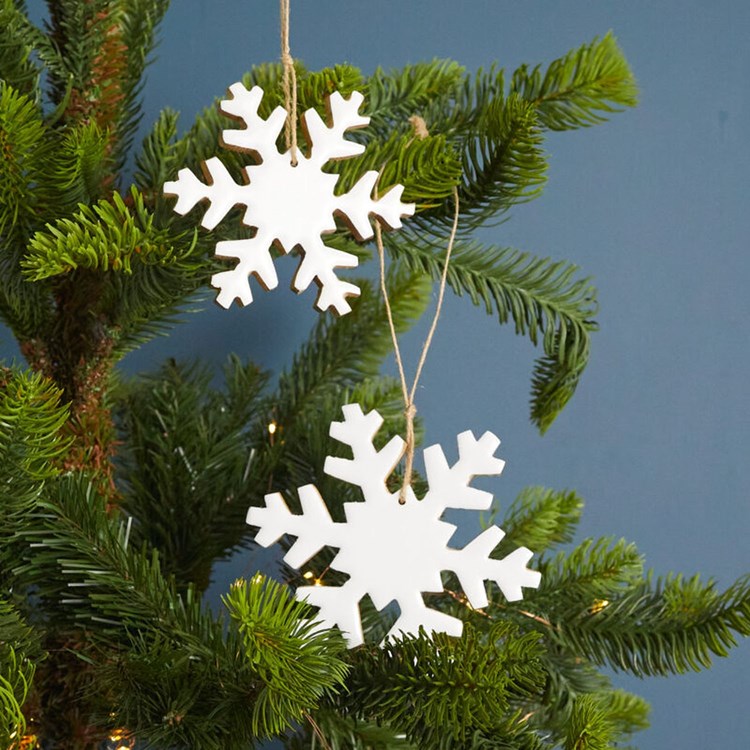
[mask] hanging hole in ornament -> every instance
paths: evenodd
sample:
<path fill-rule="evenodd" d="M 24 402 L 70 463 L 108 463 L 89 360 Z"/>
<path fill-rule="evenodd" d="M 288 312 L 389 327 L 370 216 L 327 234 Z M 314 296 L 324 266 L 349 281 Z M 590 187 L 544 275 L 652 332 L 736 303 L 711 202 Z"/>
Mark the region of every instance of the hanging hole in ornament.
<path fill-rule="evenodd" d="M 309 148 L 309 144 L 303 127 L 301 136 L 297 142 L 294 158 L 292 158 L 291 147 L 287 141 L 285 129 L 282 129 L 275 142 L 277 150 L 280 154 L 288 154 L 290 162 L 290 166 L 296 167 L 302 159 L 307 158 Z"/>

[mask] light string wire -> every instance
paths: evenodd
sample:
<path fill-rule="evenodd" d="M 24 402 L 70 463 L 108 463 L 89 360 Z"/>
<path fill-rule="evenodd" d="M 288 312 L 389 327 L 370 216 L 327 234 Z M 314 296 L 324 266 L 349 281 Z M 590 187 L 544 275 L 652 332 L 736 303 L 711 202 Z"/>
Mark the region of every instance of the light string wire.
<path fill-rule="evenodd" d="M 289 35 L 290 17 L 290 0 L 280 0 L 281 61 L 283 68 L 283 91 L 287 118 L 285 124 L 285 138 L 286 146 L 291 154 L 291 166 L 297 166 L 297 156 L 298 145 L 297 138 L 297 82 L 294 61 L 290 51 Z"/>
<path fill-rule="evenodd" d="M 414 419 L 416 415 L 415 396 L 419 381 L 437 325 L 444 299 L 450 260 L 457 232 L 459 216 L 459 200 L 458 189 L 454 186 L 452 193 L 454 204 L 454 217 L 446 251 L 444 266 L 441 276 L 435 313 L 427 336 L 424 342 L 411 388 L 408 385 L 387 289 L 385 275 L 385 254 L 380 223 L 374 222 L 376 244 L 378 252 L 380 273 L 380 287 L 383 297 L 405 406 L 406 430 L 406 457 L 404 473 L 404 480 L 399 497 L 399 503 L 404 504 L 412 480 L 415 446 Z M 375 198 L 377 201 L 377 184 L 375 190 Z"/>

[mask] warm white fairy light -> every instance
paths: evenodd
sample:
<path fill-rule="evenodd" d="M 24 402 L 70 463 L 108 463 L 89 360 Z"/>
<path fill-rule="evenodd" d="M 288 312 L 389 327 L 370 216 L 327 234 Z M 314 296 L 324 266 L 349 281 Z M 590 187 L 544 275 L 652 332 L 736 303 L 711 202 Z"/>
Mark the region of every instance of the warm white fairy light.
<path fill-rule="evenodd" d="M 130 734 L 127 729 L 121 728 L 115 729 L 114 728 L 108 738 L 110 744 L 111 742 L 110 750 L 132 750 L 135 746 L 135 740 Z"/>

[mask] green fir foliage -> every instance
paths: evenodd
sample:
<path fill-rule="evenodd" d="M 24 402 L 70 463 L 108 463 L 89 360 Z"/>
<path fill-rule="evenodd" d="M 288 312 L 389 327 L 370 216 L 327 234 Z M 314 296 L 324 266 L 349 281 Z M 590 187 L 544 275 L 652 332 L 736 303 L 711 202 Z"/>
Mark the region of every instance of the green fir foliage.
<path fill-rule="evenodd" d="M 608 750 L 611 746 L 613 728 L 607 713 L 594 696 L 585 695 L 580 697 L 575 701 L 564 747 L 567 750 Z"/>
<path fill-rule="evenodd" d="M 611 31 L 603 37 L 586 44 L 555 61 L 544 71 L 538 65 L 532 69 L 524 65 L 515 71 L 512 78 L 511 89 L 533 104 L 540 122 L 544 128 L 552 130 L 569 130 L 601 123 L 610 115 L 637 104 L 637 88 L 631 73 Z"/>
<path fill-rule="evenodd" d="M 540 690 L 545 678 L 539 658 L 539 637 L 534 633 L 521 634 L 508 622 L 495 624 L 487 633 L 479 633 L 469 626 L 460 640 L 441 634 L 429 638 L 423 633 L 416 637 L 389 642 L 385 647 L 362 649 L 356 654 L 345 708 L 369 718 L 401 728 L 417 747 L 436 747 L 444 737 L 462 743 L 477 732 L 489 734 L 497 729 L 498 718 L 506 715 L 513 703 Z"/>
<path fill-rule="evenodd" d="M 534 257 L 516 250 L 487 247 L 475 242 L 457 241 L 454 247 L 448 271 L 448 282 L 457 294 L 467 294 L 475 304 L 482 304 L 488 313 L 495 313 L 501 323 L 513 322 L 517 334 L 526 336 L 535 344 L 542 342 L 545 356 L 536 363 L 533 381 L 531 405 L 532 420 L 542 432 L 546 431 L 573 394 L 589 358 L 590 334 L 597 328 L 592 316 L 597 312 L 596 291 L 588 279 L 576 278 L 577 267 L 568 263 Z M 439 278 L 444 268 L 444 253 L 437 243 L 407 231 L 386 238 L 387 246 L 392 254 L 413 268 Z"/>
<path fill-rule="evenodd" d="M 39 109 L 33 100 L 4 82 L 0 82 L 0 147 L 3 157 L 0 167 L 0 189 L 2 196 L 0 207 L 0 236 L 11 234 L 16 230 L 20 232 L 27 228 L 37 210 L 38 198 L 36 189 L 44 180 L 44 164 L 48 153 L 44 139 L 45 129 Z"/>
<path fill-rule="evenodd" d="M 20 659 L 15 650 L 10 646 L 3 643 L 0 647 L 0 740 L 4 747 L 12 747 L 17 739 L 22 736 L 26 727 L 26 722 L 22 707 L 27 697 L 34 672 L 34 665 L 27 660 Z"/>
<path fill-rule="evenodd" d="M 88 641 L 79 645 L 76 656 L 91 665 L 99 681 L 94 703 L 100 709 L 91 719 L 127 726 L 139 736 L 160 746 L 243 748 L 255 737 L 281 732 L 314 704 L 313 698 L 338 685 L 342 673 L 336 655 L 343 649 L 341 638 L 327 633 L 311 638 L 308 661 L 303 655 L 271 671 L 243 646 L 248 636 L 236 625 L 227 629 L 224 618 L 211 616 L 192 584 L 180 594 L 173 580 L 162 575 L 158 552 L 130 545 L 130 523 L 119 517 L 109 517 L 94 487 L 83 478 L 70 476 L 58 482 L 53 499 L 39 504 L 39 513 L 23 534 L 32 547 L 17 571 L 17 581 L 34 586 L 40 597 L 60 607 L 57 620 L 48 627 L 72 627 L 79 622 L 89 629 Z M 300 622 L 303 611 L 282 593 L 265 596 L 255 606 L 259 631 L 276 633 L 278 649 L 292 649 L 306 633 Z M 267 704 L 277 694 L 276 681 L 306 681 L 306 692 L 293 702 Z M 266 708 L 255 716 L 246 710 L 258 700 L 265 700 Z M 295 629 L 288 626 L 291 613 L 296 613 Z M 326 670 L 321 670 L 319 660 L 326 660 Z"/>
<path fill-rule="evenodd" d="M 67 448 L 67 442 L 61 431 L 69 412 L 61 402 L 61 391 L 51 382 L 34 373 L 3 370 L 0 374 L 0 535 L 4 541 L 9 540 L 15 522 L 28 514 L 47 483 L 60 472 L 57 461 Z M 0 549 L 0 571 L 7 570 L 13 559 L 4 557 L 5 547 Z"/>
<path fill-rule="evenodd" d="M 0 597 L 0 740 L 4 747 L 12 747 L 15 740 L 23 734 L 26 724 L 26 719 L 22 708 L 29 693 L 35 670 L 35 666 L 32 657 L 38 660 L 41 656 L 38 641 L 33 630 L 25 623 L 10 601 Z"/>
<path fill-rule="evenodd" d="M 53 225 L 48 225 L 46 231 L 36 233 L 31 239 L 23 266 L 29 280 L 41 280 L 82 268 L 105 271 L 109 270 L 132 274 L 134 263 L 169 265 L 180 261 L 180 254 L 171 244 L 168 231 L 154 227 L 153 217 L 147 212 L 141 195 L 133 187 L 130 196 L 133 206 L 132 211 L 118 193 L 114 193 L 110 200 L 102 200 L 91 206 L 81 205 L 79 211 L 69 219 L 61 219 Z M 193 248 L 188 246 L 184 255 L 189 255 Z"/>
<path fill-rule="evenodd" d="M 246 509 L 276 490 L 298 511 L 297 487 L 315 482 L 335 519 L 344 521 L 344 504 L 362 499 L 356 487 L 343 486 L 321 472 L 327 454 L 346 455 L 328 436 L 343 403 L 356 402 L 385 416 L 379 442 L 405 431 L 401 385 L 380 372 L 393 347 L 378 286 L 362 279 L 362 294 L 346 317 L 320 316 L 301 348 L 277 377 L 234 355 L 226 363 L 222 383 L 205 366 L 168 361 L 152 375 L 118 380 L 112 368 L 127 351 L 170 329 L 178 314 L 197 303 L 218 265 L 212 256 L 215 241 L 249 236 L 236 211 L 212 233 L 196 228 L 195 216 L 179 217 L 161 187 L 178 172 L 216 154 L 227 119 L 212 105 L 186 129 L 172 110 L 157 115 L 139 149 L 129 148 L 141 114 L 139 93 L 166 0 L 55 0 L 42 29 L 31 23 L 21 0 L 0 0 L 0 314 L 16 336 L 30 370 L 2 369 L 0 382 L 0 745 L 11 746 L 34 714 L 34 730 L 51 748 L 93 750 L 114 728 L 123 728 L 147 748 L 243 749 L 280 735 L 290 750 L 554 750 L 587 750 L 622 745 L 649 722 L 645 701 L 616 688 L 609 674 L 661 675 L 703 669 L 750 633 L 750 583 L 744 577 L 723 591 L 704 579 L 651 574 L 635 546 L 621 539 L 575 540 L 583 504 L 577 493 L 532 486 L 492 516 L 507 532 L 494 557 L 527 545 L 543 575 L 541 587 L 510 603 L 491 585 L 487 608 L 471 609 L 452 576 L 445 575 L 445 593 L 429 595 L 429 606 L 464 620 L 462 638 L 420 634 L 380 644 L 397 613 L 361 603 L 367 645 L 348 651 L 339 633 L 318 629 L 308 606 L 295 600 L 291 589 L 260 574 L 233 584 L 213 612 L 203 600 L 217 562 L 242 549 L 254 571 L 261 559 L 245 520 Z M 350 135 L 368 148 L 361 157 L 330 164 L 345 192 L 368 170 L 380 171 L 379 194 L 398 182 L 417 211 L 400 232 L 386 233 L 388 287 L 396 330 L 402 334 L 424 314 L 441 273 L 458 190 L 459 228 L 447 279 L 450 287 L 540 349 L 532 375 L 531 420 L 544 433 L 573 396 L 588 361 L 597 308 L 596 291 L 574 264 L 474 239 L 475 229 L 509 219 L 514 206 L 538 197 L 547 178 L 546 134 L 595 125 L 636 102 L 635 78 L 609 33 L 542 67 L 522 66 L 509 75 L 496 66 L 471 74 L 454 61 L 434 60 L 366 76 L 348 64 L 311 72 L 297 61 L 299 108 L 327 114 L 326 95 L 364 91 L 371 125 Z M 282 67 L 257 65 L 242 80 L 264 88 L 263 117 L 283 102 Z M 289 584 L 314 576 L 323 586 L 343 583 L 327 548 L 299 571 L 279 570 Z M 373 267 L 374 243 L 359 243 L 343 221 L 326 241 Z M 253 156 L 221 150 L 221 157 L 237 180 Z M 123 184 L 127 159 L 134 165 L 133 186 Z M 414 489 L 422 496 L 425 482 L 415 474 Z"/>
<path fill-rule="evenodd" d="M 34 52 L 34 41 L 30 25 L 23 10 L 22 4 L 15 0 L 0 0 L 0 79 L 24 94 L 35 95 L 39 94 L 39 80 L 40 70 L 33 60 Z"/>
<path fill-rule="evenodd" d="M 248 493 L 250 477 L 259 458 L 258 422 L 263 408 L 258 396 L 268 378 L 255 367 L 232 359 L 226 367 L 226 392 L 210 391 L 211 374 L 205 369 L 182 367 L 173 362 L 166 364 L 159 373 L 132 386 L 121 404 L 122 428 L 127 437 L 127 447 L 121 455 L 124 494 L 123 507 L 134 519 L 133 540 L 159 550 L 163 560 L 162 567 L 183 585 L 193 582 L 202 590 L 208 585 L 212 564 L 242 542 L 246 530 L 245 517 L 247 506 L 259 499 L 255 492 Z"/>
<path fill-rule="evenodd" d="M 317 629 L 310 606 L 295 600 L 286 587 L 273 581 L 265 581 L 257 574 L 249 582 L 241 581 L 234 584 L 222 600 L 242 637 L 246 659 L 252 663 L 264 685 L 257 696 L 252 709 L 252 731 L 257 736 L 264 737 L 279 733 L 288 727 L 290 718 L 298 722 L 305 716 L 305 709 L 319 701 L 328 689 L 342 683 L 348 669 L 345 662 L 336 657 L 338 652 L 342 657 L 346 648 L 342 635 L 334 631 Z"/>

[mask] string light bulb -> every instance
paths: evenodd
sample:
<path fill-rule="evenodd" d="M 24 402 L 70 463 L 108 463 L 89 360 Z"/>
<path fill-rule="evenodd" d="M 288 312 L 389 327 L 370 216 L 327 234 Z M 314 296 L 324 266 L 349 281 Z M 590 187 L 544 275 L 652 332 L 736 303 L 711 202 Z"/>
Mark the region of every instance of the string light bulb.
<path fill-rule="evenodd" d="M 20 740 L 17 746 L 19 750 L 35 750 L 38 746 L 38 739 L 37 735 L 31 733 L 23 736 Z"/>
<path fill-rule="evenodd" d="M 113 729 L 108 738 L 109 743 L 111 743 L 110 750 L 132 750 L 135 746 L 135 740 L 131 736 L 127 729 L 123 728 Z"/>

